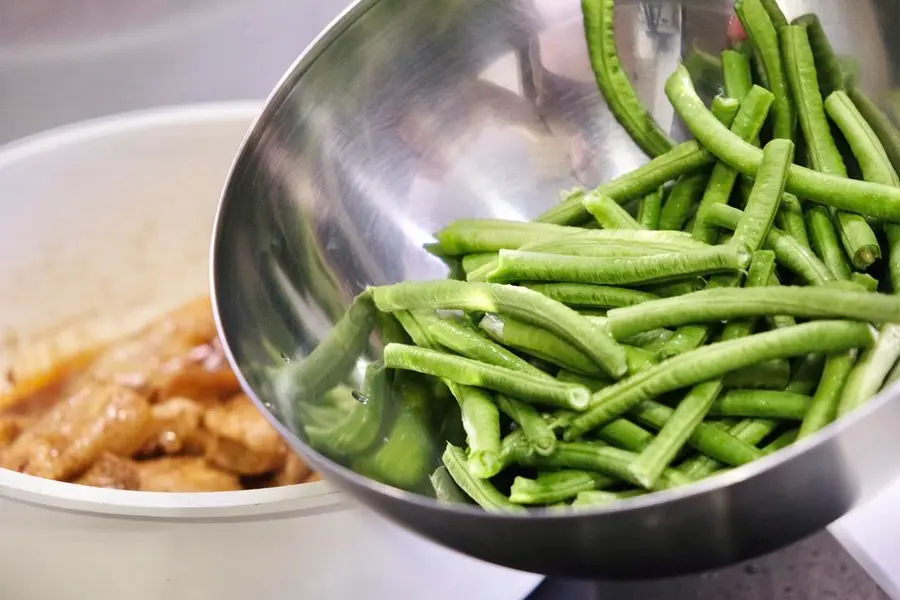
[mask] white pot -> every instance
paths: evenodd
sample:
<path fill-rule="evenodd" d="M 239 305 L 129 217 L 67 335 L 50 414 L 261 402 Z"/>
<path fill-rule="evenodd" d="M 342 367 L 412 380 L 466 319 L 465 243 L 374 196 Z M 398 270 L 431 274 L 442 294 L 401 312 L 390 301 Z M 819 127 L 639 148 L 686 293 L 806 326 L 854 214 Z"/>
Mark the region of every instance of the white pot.
<path fill-rule="evenodd" d="M 99 599 L 158 600 L 340 598 L 515 600 L 528 594 L 541 578 L 486 565 L 425 542 L 349 504 L 324 482 L 275 489 L 207 494 L 168 494 L 106 490 L 44 480 L 0 469 L 0 596 L 5 600 Z M 231 160 L 259 107 L 247 104 L 219 104 L 141 112 L 74 125 L 29 138 L 0 150 L 0 364 L 0 368 L 35 365 L 136 326 L 155 313 L 206 293 L 208 248 L 214 210 Z"/>

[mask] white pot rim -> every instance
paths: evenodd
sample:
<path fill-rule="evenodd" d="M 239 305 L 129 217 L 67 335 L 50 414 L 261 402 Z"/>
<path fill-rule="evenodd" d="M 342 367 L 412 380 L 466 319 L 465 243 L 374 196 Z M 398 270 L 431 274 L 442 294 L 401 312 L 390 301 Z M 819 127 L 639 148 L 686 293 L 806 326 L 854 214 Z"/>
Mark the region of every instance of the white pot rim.
<path fill-rule="evenodd" d="M 169 520 L 196 519 L 227 520 L 237 518 L 285 518 L 299 511 L 317 510 L 336 510 L 346 507 L 340 494 L 326 483 L 319 482 L 268 489 L 189 494 L 145 492 L 105 489 L 49 480 L 7 470 L 0 469 L 0 498 L 7 498 L 59 510 L 86 512 L 111 517 L 132 517 Z M 80 122 L 45 131 L 0 147 L 0 169 L 62 147 L 76 145 L 95 139 L 169 127 L 207 123 L 240 121 L 250 123 L 259 113 L 263 105 L 258 102 L 241 101 L 181 105 L 127 112 Z"/>

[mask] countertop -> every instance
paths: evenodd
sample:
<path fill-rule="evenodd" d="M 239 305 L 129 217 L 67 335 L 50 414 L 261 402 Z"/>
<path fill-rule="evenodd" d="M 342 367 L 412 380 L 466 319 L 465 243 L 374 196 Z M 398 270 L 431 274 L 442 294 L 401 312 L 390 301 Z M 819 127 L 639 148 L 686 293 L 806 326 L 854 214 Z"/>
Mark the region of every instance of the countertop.
<path fill-rule="evenodd" d="M 54 126 L 111 113 L 174 103 L 239 99 L 262 99 L 302 49 L 346 4 L 346 0 L 201 0 L 122 2 L 118 0 L 15 0 L 3 4 L 0 43 L 0 127 L 0 143 Z M 657 599 L 805 600 L 810 599 L 872 600 L 888 598 L 829 534 L 825 532 L 778 553 L 716 572 L 670 580 L 621 584 L 548 580 L 530 597 L 534 600 Z"/>

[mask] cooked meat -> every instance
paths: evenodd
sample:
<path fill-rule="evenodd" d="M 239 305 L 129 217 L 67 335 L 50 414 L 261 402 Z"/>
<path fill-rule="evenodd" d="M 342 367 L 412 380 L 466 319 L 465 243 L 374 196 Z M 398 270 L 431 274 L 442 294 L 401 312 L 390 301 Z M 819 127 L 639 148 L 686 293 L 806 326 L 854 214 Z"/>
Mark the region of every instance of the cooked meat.
<path fill-rule="evenodd" d="M 151 422 L 148 429 L 148 440 L 146 444 L 141 450 L 141 454 L 154 454 L 158 453 L 175 454 L 181 452 L 188 441 L 196 436 L 202 422 L 204 407 L 200 404 L 188 398 L 182 397 L 173 397 L 151 406 Z"/>
<path fill-rule="evenodd" d="M 67 480 L 82 473 L 104 452 L 127 457 L 143 444 L 150 419 L 150 408 L 145 397 L 116 384 L 85 381 L 75 393 L 53 407 L 30 428 L 19 436 L 4 454 L 0 466 L 25 473 L 58 480 Z"/>
<path fill-rule="evenodd" d="M 12 444 L 21 433 L 30 423 L 32 419 L 18 415 L 0 415 L 0 450 Z"/>
<path fill-rule="evenodd" d="M 235 474 L 226 472 L 209 464 L 203 457 L 165 457 L 137 463 L 140 481 L 140 489 L 144 491 L 169 492 L 200 492 L 233 491 L 242 489 L 238 478 Z"/>
<path fill-rule="evenodd" d="M 139 466 L 135 461 L 104 452 L 93 464 L 75 483 L 96 487 L 127 490 L 140 490 Z"/>
<path fill-rule="evenodd" d="M 204 426 L 212 435 L 207 450 L 207 458 L 214 464 L 231 471 L 244 475 L 256 475 L 280 469 L 284 463 L 287 453 L 286 447 L 279 435 L 258 410 L 247 396 L 239 394 L 220 406 L 207 410 L 204 416 Z"/>
<path fill-rule="evenodd" d="M 288 451 L 284 465 L 273 479 L 271 485 L 276 486 L 281 486 L 298 484 L 303 482 L 310 476 L 312 472 L 309 466 L 295 453 Z"/>
<path fill-rule="evenodd" d="M 181 307 L 152 323 L 135 334 L 112 345 L 99 355 L 87 371 L 89 376 L 104 381 L 113 381 L 125 386 L 151 394 L 164 388 L 188 366 L 203 365 L 213 351 L 212 343 L 216 335 L 216 331 L 208 299 L 204 298 Z M 219 370 L 228 368 L 217 361 L 213 361 L 214 367 Z"/>

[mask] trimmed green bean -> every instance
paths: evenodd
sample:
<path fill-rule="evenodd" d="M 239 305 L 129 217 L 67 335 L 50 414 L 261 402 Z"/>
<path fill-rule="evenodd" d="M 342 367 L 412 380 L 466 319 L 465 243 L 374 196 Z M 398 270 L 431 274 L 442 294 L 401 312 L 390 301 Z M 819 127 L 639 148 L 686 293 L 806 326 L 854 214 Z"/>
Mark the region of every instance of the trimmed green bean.
<path fill-rule="evenodd" d="M 655 438 L 650 432 L 629 420 L 625 419 L 616 419 L 597 430 L 597 436 L 602 440 L 614 446 L 634 452 L 640 452 Z"/>
<path fill-rule="evenodd" d="M 710 175 L 709 180 L 698 209 L 698 219 L 692 231 L 694 239 L 708 243 L 715 242 L 716 231 L 707 224 L 707 213 L 710 207 L 717 204 L 727 204 L 737 179 L 738 171 L 724 162 L 717 162 Z M 749 142 L 757 137 L 765 121 L 773 102 L 773 94 L 757 85 L 752 87 L 741 103 L 741 107 L 731 129 L 731 133 Z"/>
<path fill-rule="evenodd" d="M 703 148 L 695 141 L 689 141 L 677 145 L 666 153 L 635 169 L 600 185 L 596 190 L 609 196 L 621 204 L 648 194 L 669 181 L 684 175 L 692 173 L 712 164 L 715 160 L 712 154 Z M 535 221 L 563 225 L 572 225 L 584 222 L 589 216 L 582 203 L 582 197 L 568 199 L 540 215 Z"/>
<path fill-rule="evenodd" d="M 610 197 L 595 190 L 585 195 L 582 201 L 586 210 L 593 216 L 602 227 L 609 229 L 650 229 L 646 225 L 640 222 L 633 217 L 619 204 Z M 641 202 L 642 208 L 647 198 L 658 193 L 652 193 Z"/>
<path fill-rule="evenodd" d="M 798 429 L 793 429 L 782 434 L 763 449 L 763 452 L 768 455 L 776 452 L 791 445 L 797 440 L 799 431 Z"/>
<path fill-rule="evenodd" d="M 824 368 L 825 356 L 820 353 L 812 353 L 798 360 L 788 385 L 786 387 L 784 391 L 801 394 L 808 395 L 813 393 L 821 378 L 822 372 Z"/>
<path fill-rule="evenodd" d="M 776 30 L 779 31 L 785 26 L 789 24 L 787 19 L 780 8 L 777 0 L 759 0 L 763 8 L 764 8 Z"/>
<path fill-rule="evenodd" d="M 500 461 L 501 443 L 499 410 L 491 395 L 478 388 L 451 382 L 448 387 L 458 402 L 462 417 L 462 422 L 469 448 L 468 467 L 473 476 L 483 479 L 488 479 L 498 474 L 502 467 Z"/>
<path fill-rule="evenodd" d="M 498 408 L 519 426 L 528 442 L 538 454 L 547 455 L 555 450 L 557 440 L 552 428 L 536 410 L 531 405 L 503 395 L 498 395 L 495 399 Z"/>
<path fill-rule="evenodd" d="M 879 282 L 877 279 L 866 273 L 855 272 L 851 274 L 851 282 L 857 284 L 862 289 L 868 292 L 878 292 Z"/>
<path fill-rule="evenodd" d="M 659 225 L 659 230 L 682 230 L 692 210 L 699 200 L 707 183 L 709 173 L 704 170 L 699 172 L 682 176 L 672 188 L 661 210 Z"/>
<path fill-rule="evenodd" d="M 777 426 L 776 421 L 761 419 L 745 419 L 727 428 L 728 433 L 737 439 L 750 445 L 755 446 L 773 432 Z M 710 476 L 726 465 L 707 456 L 700 454 L 683 462 L 678 468 L 693 479 L 698 480 Z"/>
<path fill-rule="evenodd" d="M 574 439 L 627 412 L 644 401 L 668 392 L 722 376 L 728 372 L 768 360 L 784 358 L 815 352 L 840 352 L 854 348 L 869 347 L 874 343 L 873 333 L 869 325 L 857 322 L 823 320 L 753 335 L 742 339 L 715 343 L 670 359 L 643 372 L 629 377 L 593 394 L 588 410 L 575 418 L 565 434 L 567 440 Z"/>
<path fill-rule="evenodd" d="M 578 385 L 561 383 L 555 380 L 530 375 L 518 371 L 428 349 L 400 344 L 388 344 L 384 351 L 384 363 L 389 368 L 408 370 L 444 378 L 464 385 L 486 388 L 524 401 L 576 410 L 582 410 L 588 405 L 589 393 L 587 389 Z"/>
<path fill-rule="evenodd" d="M 526 287 L 568 306 L 578 308 L 613 308 L 633 305 L 659 298 L 654 294 L 647 292 L 625 288 L 572 283 L 552 283 L 548 284 L 525 284 Z"/>
<path fill-rule="evenodd" d="M 629 307 L 613 309 L 607 313 L 606 329 L 618 339 L 644 331 L 692 323 L 751 318 L 769 315 L 788 315 L 807 318 L 847 319 L 880 323 L 900 323 L 900 297 L 891 295 L 833 288 L 829 286 L 781 286 L 756 288 L 720 288 L 704 290 L 683 296 L 656 300 Z"/>
<path fill-rule="evenodd" d="M 461 265 L 464 271 L 467 275 L 485 265 L 494 261 L 497 256 L 495 252 L 479 252 L 477 253 L 467 254 L 462 257 Z"/>
<path fill-rule="evenodd" d="M 710 409 L 709 414 L 719 416 L 770 419 L 802 420 L 811 403 L 811 397 L 804 395 L 778 391 L 742 390 L 731 390 L 715 400 Z"/>
<path fill-rule="evenodd" d="M 830 95 L 824 103 L 829 115 L 844 135 L 850 147 L 860 166 L 864 179 L 871 182 L 894 186 L 900 185 L 900 178 L 891 163 L 885 148 L 872 128 L 850 98 L 843 92 L 838 91 Z"/>
<path fill-rule="evenodd" d="M 808 230 L 812 249 L 834 275 L 840 280 L 849 280 L 851 275 L 851 265 L 839 239 L 829 211 L 826 207 L 816 206 L 809 208 L 806 214 Z"/>
<path fill-rule="evenodd" d="M 445 466 L 439 466 L 429 477 L 430 481 L 435 494 L 435 498 L 440 502 L 455 503 L 468 503 L 468 498 L 451 477 L 448 470 Z"/>
<path fill-rule="evenodd" d="M 892 223 L 885 223 L 884 229 L 888 243 L 888 273 L 892 289 L 895 294 L 900 290 L 900 226 Z"/>
<path fill-rule="evenodd" d="M 609 491 L 596 490 L 580 492 L 570 506 L 574 508 L 584 509 L 606 505 L 617 501 L 635 497 L 646 494 L 645 490 L 628 490 L 615 492 Z"/>
<path fill-rule="evenodd" d="M 765 242 L 765 247 L 774 251 L 778 262 L 813 285 L 821 285 L 836 278 L 830 269 L 815 256 L 813 252 L 799 244 L 793 237 L 776 228 L 771 228 Z M 736 228 L 742 214 L 741 210 L 723 204 L 711 207 L 707 216 L 709 222 L 719 227 L 723 227 L 732 230 Z"/>
<path fill-rule="evenodd" d="M 790 378 L 790 363 L 783 359 L 767 361 L 728 373 L 724 379 L 725 387 L 731 389 L 744 388 L 778 390 L 783 389 L 788 385 Z"/>
<path fill-rule="evenodd" d="M 894 170 L 900 169 L 900 131 L 894 125 L 888 116 L 859 88 L 849 90 L 849 95 L 855 106 L 863 116 L 867 124 L 872 128 L 880 142 Z"/>
<path fill-rule="evenodd" d="M 640 101 L 634 88 L 625 71 L 617 54 L 614 23 L 614 0 L 582 0 L 582 9 L 584 26 L 590 60 L 597 84 L 607 103 L 609 109 L 639 147 L 652 157 L 658 156 L 670 150 L 675 145 L 672 140 L 658 125 Z"/>
<path fill-rule="evenodd" d="M 802 27 L 807 31 L 808 39 L 814 59 L 821 97 L 826 97 L 834 91 L 845 89 L 844 73 L 839 62 L 834 53 L 829 40 L 817 16 L 813 14 L 805 14 L 793 20 L 793 24 Z"/>
<path fill-rule="evenodd" d="M 811 248 L 805 224 L 802 205 L 799 200 L 795 195 L 788 193 L 783 193 L 780 209 L 776 218 L 776 226 L 794 238 L 798 243 L 807 248 Z"/>
<path fill-rule="evenodd" d="M 743 215 L 737 226 L 731 243 L 747 248 L 752 252 L 759 250 L 762 246 L 775 219 L 781 200 L 788 167 L 792 164 L 794 149 L 793 141 L 782 139 L 777 139 L 768 143 L 763 152 L 763 158 L 749 199 Z"/>
<path fill-rule="evenodd" d="M 877 218 L 900 221 L 900 189 L 882 185 L 824 174 L 793 164 L 789 170 L 786 186 L 787 191 L 815 202 Z M 761 150 L 735 136 L 712 116 L 694 90 L 687 72 L 679 67 L 666 83 L 666 92 L 676 111 L 700 143 L 719 159 L 731 165 L 745 175 L 755 178 L 762 158 Z"/>
<path fill-rule="evenodd" d="M 869 400 L 878 393 L 891 370 L 900 358 L 900 326 L 893 324 L 882 326 L 876 345 L 865 351 L 847 379 L 837 407 L 837 415 L 842 416 L 848 414 Z"/>
<path fill-rule="evenodd" d="M 465 452 L 449 443 L 442 456 L 443 463 L 451 477 L 457 485 L 462 490 L 479 505 L 487 511 L 496 512 L 512 512 L 524 513 L 526 509 L 513 503 L 501 493 L 487 480 L 475 478 L 471 475 L 467 467 Z"/>
<path fill-rule="evenodd" d="M 637 220 L 642 229 L 654 230 L 659 229 L 659 222 L 663 197 L 663 190 L 660 188 L 645 196 L 640 200 L 638 209 Z"/>
<path fill-rule="evenodd" d="M 579 350 L 573 347 L 565 341 L 546 330 L 514 319 L 493 314 L 487 314 L 480 320 L 479 327 L 497 342 L 511 348 L 569 370 L 591 376 L 601 376 L 605 372 Z"/>
<path fill-rule="evenodd" d="M 799 430 L 798 440 L 811 435 L 829 424 L 836 418 L 841 395 L 850 374 L 856 362 L 857 356 L 856 349 L 827 355 L 822 377 L 809 409 L 805 415 Z"/>
<path fill-rule="evenodd" d="M 750 462 L 761 456 L 758 450 L 750 445 L 735 438 L 726 431 L 707 423 L 699 423 L 692 432 L 687 441 L 689 445 L 704 454 L 727 464 L 736 466 Z M 671 419 L 674 413 L 674 409 L 654 401 L 645 401 L 638 405 L 632 412 L 633 418 L 640 422 L 656 429 L 661 430 Z"/>
<path fill-rule="evenodd" d="M 627 372 L 626 352 L 609 336 L 571 309 L 532 290 L 503 285 L 449 281 L 409 282 L 371 288 L 374 300 L 379 309 L 387 311 L 426 309 L 438 310 L 443 309 L 489 312 L 512 316 L 525 322 L 550 330 L 578 348 L 614 377 L 620 377 Z"/>
<path fill-rule="evenodd" d="M 774 134 L 776 138 L 793 139 L 796 114 L 785 77 L 785 69 L 779 49 L 778 31 L 769 13 L 760 0 L 735 0 L 735 11 L 751 41 L 765 77 L 765 83 L 775 96 L 772 110 Z"/>
<path fill-rule="evenodd" d="M 724 51 L 721 55 L 724 86 L 725 91 L 728 96 L 738 100 L 743 101 L 753 86 L 750 61 L 747 55 L 739 51 L 730 49 Z"/>
<path fill-rule="evenodd" d="M 497 268 L 487 276 L 488 280 L 497 283 L 505 283 L 523 281 L 544 281 L 615 285 L 644 284 L 718 272 L 741 271 L 748 265 L 750 256 L 743 248 L 733 246 L 725 247 L 717 246 L 708 249 L 635 258 L 616 259 L 564 256 L 541 253 L 506 250 L 501 251 Z"/>
<path fill-rule="evenodd" d="M 564 501 L 575 497 L 581 492 L 597 490 L 614 485 L 616 481 L 607 476 L 588 471 L 571 469 L 541 474 L 536 479 L 532 479 L 519 476 L 515 478 L 510 490 L 510 501 L 524 505 L 546 505 Z"/>

